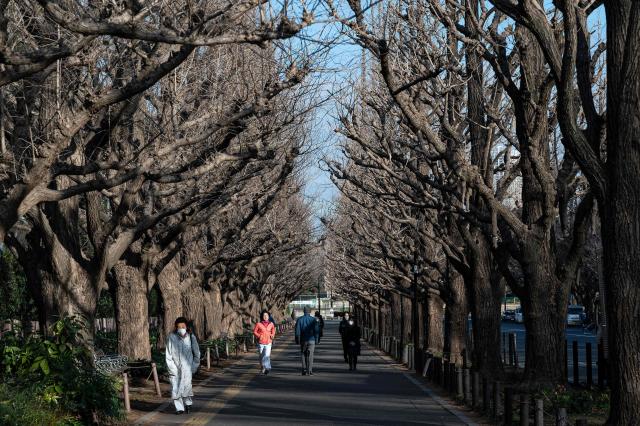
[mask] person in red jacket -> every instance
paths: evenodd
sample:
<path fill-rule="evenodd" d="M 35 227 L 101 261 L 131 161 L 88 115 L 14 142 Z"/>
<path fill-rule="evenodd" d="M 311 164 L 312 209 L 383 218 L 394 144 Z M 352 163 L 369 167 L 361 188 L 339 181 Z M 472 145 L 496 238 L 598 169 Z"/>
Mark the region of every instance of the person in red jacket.
<path fill-rule="evenodd" d="M 270 316 L 266 310 L 261 313 L 261 320 L 255 325 L 253 333 L 258 339 L 258 348 L 261 366 L 262 366 L 262 373 L 266 375 L 271 371 L 271 364 L 270 357 L 273 338 L 275 337 L 275 325 L 269 320 Z"/>

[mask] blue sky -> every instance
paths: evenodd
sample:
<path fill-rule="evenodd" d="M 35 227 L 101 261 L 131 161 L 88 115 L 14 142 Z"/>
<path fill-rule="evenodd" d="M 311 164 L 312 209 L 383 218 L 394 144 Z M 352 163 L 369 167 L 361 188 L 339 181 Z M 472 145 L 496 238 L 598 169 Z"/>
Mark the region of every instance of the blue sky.
<path fill-rule="evenodd" d="M 329 99 L 315 112 L 312 127 L 312 133 L 313 143 L 316 148 L 311 155 L 311 159 L 305 173 L 306 180 L 305 195 L 312 202 L 317 218 L 326 214 L 331 208 L 333 202 L 338 194 L 337 188 L 333 185 L 327 172 L 323 170 L 321 160 L 325 157 L 335 157 L 339 155 L 338 145 L 341 139 L 334 131 L 337 125 L 336 117 L 340 107 L 331 95 L 336 93 L 342 96 L 350 96 L 352 83 L 360 73 L 362 49 L 346 37 L 341 37 L 333 44 L 322 61 L 323 70 L 315 76 L 321 83 L 321 90 L 316 96 L 320 99 Z M 322 15 L 322 8 L 317 8 L 316 13 L 317 24 L 312 25 L 305 34 L 310 39 L 327 40 L 336 38 L 339 33 L 339 28 L 336 24 L 327 22 L 327 17 Z M 593 40 L 604 40 L 606 30 L 604 9 L 602 5 L 589 19 L 589 27 L 598 34 L 593 34 Z M 310 46 L 314 46 L 314 41 L 306 40 Z"/>

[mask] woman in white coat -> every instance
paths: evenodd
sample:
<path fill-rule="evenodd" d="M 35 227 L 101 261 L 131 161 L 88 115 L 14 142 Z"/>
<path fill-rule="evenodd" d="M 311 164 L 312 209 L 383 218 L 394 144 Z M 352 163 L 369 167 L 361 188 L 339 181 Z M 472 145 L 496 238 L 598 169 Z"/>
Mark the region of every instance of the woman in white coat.
<path fill-rule="evenodd" d="M 183 317 L 178 317 L 175 322 L 175 330 L 168 335 L 165 354 L 166 356 L 166 363 L 170 376 L 170 380 L 172 387 L 171 396 L 174 403 L 177 414 L 189 413 L 191 409 L 193 393 L 192 388 L 192 376 L 199 367 L 200 359 L 200 352 L 196 337 L 187 326 L 187 320 Z"/>

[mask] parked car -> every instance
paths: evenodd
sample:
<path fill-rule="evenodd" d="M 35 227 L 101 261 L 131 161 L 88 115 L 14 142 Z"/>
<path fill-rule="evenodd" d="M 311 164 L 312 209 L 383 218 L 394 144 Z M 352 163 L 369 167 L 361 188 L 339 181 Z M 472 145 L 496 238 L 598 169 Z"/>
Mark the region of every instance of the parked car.
<path fill-rule="evenodd" d="M 502 316 L 502 320 L 505 321 L 515 321 L 515 310 L 511 309 L 507 309 L 503 312 Z"/>
<path fill-rule="evenodd" d="M 517 308 L 515 311 L 514 318 L 515 322 L 518 323 L 522 323 L 524 322 L 523 313 L 521 308 Z"/>
<path fill-rule="evenodd" d="M 571 326 L 572 325 L 583 325 L 586 320 L 586 311 L 584 306 L 580 305 L 569 305 L 567 313 L 567 325 Z"/>

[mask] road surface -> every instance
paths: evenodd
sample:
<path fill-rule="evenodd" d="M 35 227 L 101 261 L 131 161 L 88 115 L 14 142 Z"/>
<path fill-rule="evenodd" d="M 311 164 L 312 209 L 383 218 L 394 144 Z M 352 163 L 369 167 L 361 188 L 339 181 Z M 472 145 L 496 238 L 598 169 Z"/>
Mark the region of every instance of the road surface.
<path fill-rule="evenodd" d="M 357 372 L 350 372 L 343 359 L 337 321 L 326 321 L 324 340 L 317 346 L 313 376 L 301 376 L 300 353 L 290 334 L 276 341 L 272 358 L 273 370 L 269 376 L 260 376 L 256 357 L 248 357 L 226 370 L 222 375 L 195 389 L 194 412 L 189 415 L 172 415 L 173 407 L 166 407 L 163 412 L 147 414 L 143 423 L 157 425 L 345 425 L 453 425 L 472 424 L 470 420 L 440 399 L 432 397 L 428 389 L 412 375 L 363 344 Z"/>
<path fill-rule="evenodd" d="M 586 343 L 591 343 L 592 347 L 593 373 L 593 380 L 596 381 L 598 368 L 597 363 L 597 337 L 595 333 L 585 330 L 580 326 L 568 326 L 566 330 L 566 339 L 568 343 L 568 367 L 569 371 L 568 378 L 569 382 L 573 382 L 573 365 L 572 344 L 573 340 L 578 342 L 578 346 L 580 378 L 580 382 L 586 382 L 587 369 L 586 364 Z M 519 365 L 523 367 L 525 359 L 525 348 L 526 331 L 524 325 L 513 322 L 502 321 L 501 331 L 503 335 L 501 347 L 505 359 L 508 363 L 508 344 L 506 334 L 511 333 L 516 333 L 516 343 Z"/>

